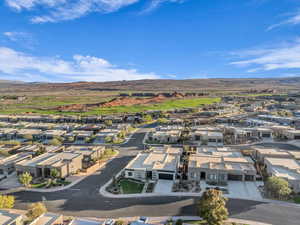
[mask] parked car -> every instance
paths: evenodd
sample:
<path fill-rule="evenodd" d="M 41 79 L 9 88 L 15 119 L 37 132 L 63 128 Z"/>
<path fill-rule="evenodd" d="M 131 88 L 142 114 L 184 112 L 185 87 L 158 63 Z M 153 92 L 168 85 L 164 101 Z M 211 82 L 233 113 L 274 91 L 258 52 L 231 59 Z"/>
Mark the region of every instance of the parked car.
<path fill-rule="evenodd" d="M 112 219 L 107 219 L 106 221 L 105 219 L 104 225 L 113 225 L 115 221 Z"/>
<path fill-rule="evenodd" d="M 149 219 L 146 217 L 141 216 L 138 221 L 144 223 L 148 223 Z"/>

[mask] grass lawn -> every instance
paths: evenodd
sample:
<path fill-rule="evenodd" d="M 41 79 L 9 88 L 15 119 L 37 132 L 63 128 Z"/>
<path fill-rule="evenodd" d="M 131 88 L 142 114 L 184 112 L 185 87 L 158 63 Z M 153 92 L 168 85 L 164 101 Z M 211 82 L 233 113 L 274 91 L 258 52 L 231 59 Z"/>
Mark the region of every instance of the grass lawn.
<path fill-rule="evenodd" d="M 294 203 L 300 204 L 300 196 L 296 196 L 295 198 L 294 196 Z"/>
<path fill-rule="evenodd" d="M 154 110 L 160 110 L 164 111 L 173 109 L 188 108 L 194 108 L 199 107 L 203 105 L 211 104 L 216 102 L 220 102 L 221 98 L 195 98 L 191 99 L 184 99 L 170 100 L 160 103 L 156 104 L 142 105 L 124 106 L 120 106 L 101 108 L 94 109 L 86 114 L 98 114 L 102 115 L 109 114 L 132 113 L 143 112 L 143 111 Z"/>
<path fill-rule="evenodd" d="M 141 112 L 149 110 L 160 110 L 164 111 L 173 109 L 190 108 L 194 108 L 199 107 L 203 105 L 211 104 L 216 102 L 220 102 L 221 98 L 200 98 L 182 99 L 178 99 L 168 100 L 164 102 L 155 104 L 140 105 L 126 106 L 121 106 L 109 107 L 101 108 L 101 107 L 92 109 L 89 111 L 80 113 L 78 112 L 61 112 L 51 109 L 55 106 L 59 106 L 64 105 L 78 103 L 83 103 L 100 102 L 99 97 L 97 101 L 96 99 L 90 100 L 85 97 L 80 98 L 77 101 L 78 96 L 72 98 L 70 97 L 66 99 L 59 99 L 58 97 L 48 96 L 43 96 L 41 97 L 36 97 L 32 98 L 29 102 L 20 104 L 8 105 L 0 109 L 0 114 L 23 114 L 27 113 L 46 114 L 69 115 L 78 115 L 82 116 L 97 115 L 122 114 L 123 113 L 134 113 Z M 108 98 L 102 98 L 102 101 L 110 99 Z"/>
<path fill-rule="evenodd" d="M 143 189 L 144 185 L 144 184 L 139 183 L 129 180 L 124 180 L 126 179 L 122 180 L 119 183 L 121 187 L 122 193 L 125 194 L 130 194 L 141 193 Z"/>
<path fill-rule="evenodd" d="M 31 184 L 31 188 L 45 188 L 47 184 L 47 182 L 43 182 L 41 183 L 35 184 Z"/>

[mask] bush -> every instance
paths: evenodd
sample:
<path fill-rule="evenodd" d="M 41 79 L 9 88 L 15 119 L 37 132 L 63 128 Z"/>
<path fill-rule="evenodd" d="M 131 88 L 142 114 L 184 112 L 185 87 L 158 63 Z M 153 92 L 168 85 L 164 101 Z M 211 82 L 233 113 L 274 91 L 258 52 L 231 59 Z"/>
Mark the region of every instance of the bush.
<path fill-rule="evenodd" d="M 268 195 L 271 197 L 279 199 L 288 199 L 292 191 L 289 186 L 289 183 L 285 179 L 277 177 L 269 177 L 265 185 L 265 189 Z"/>
<path fill-rule="evenodd" d="M 0 195 L 0 209 L 10 209 L 14 207 L 15 199 L 15 197 L 14 196 L 4 195 Z"/>
<path fill-rule="evenodd" d="M 126 225 L 126 222 L 122 220 L 118 220 L 113 224 L 118 225 Z"/>
<path fill-rule="evenodd" d="M 38 203 L 33 203 L 29 205 L 29 208 L 27 213 L 26 214 L 26 215 L 30 221 L 33 221 L 34 220 L 43 214 L 47 212 L 47 208 L 45 206 L 42 202 L 36 202 Z"/>
<path fill-rule="evenodd" d="M 22 174 L 19 176 L 19 182 L 25 186 L 25 187 L 29 187 L 33 178 L 32 177 L 30 173 L 26 172 Z"/>
<path fill-rule="evenodd" d="M 184 222 L 180 219 L 179 218 L 176 222 L 176 225 L 182 225 L 183 223 Z"/>

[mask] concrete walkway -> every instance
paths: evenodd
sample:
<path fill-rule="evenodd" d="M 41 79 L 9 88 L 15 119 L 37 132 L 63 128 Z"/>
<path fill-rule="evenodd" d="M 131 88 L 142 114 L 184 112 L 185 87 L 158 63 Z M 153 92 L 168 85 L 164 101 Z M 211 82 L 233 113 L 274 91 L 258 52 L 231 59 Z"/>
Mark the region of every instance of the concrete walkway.
<path fill-rule="evenodd" d="M 163 193 L 167 194 L 172 192 L 172 189 L 174 182 L 169 180 L 158 180 L 156 184 L 154 189 L 154 193 Z"/>

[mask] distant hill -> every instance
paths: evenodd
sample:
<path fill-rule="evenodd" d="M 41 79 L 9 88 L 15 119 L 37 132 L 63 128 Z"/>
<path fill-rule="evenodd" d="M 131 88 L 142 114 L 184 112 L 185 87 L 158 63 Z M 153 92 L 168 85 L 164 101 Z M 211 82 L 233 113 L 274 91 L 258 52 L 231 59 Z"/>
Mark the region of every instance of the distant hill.
<path fill-rule="evenodd" d="M 123 81 L 101 82 L 86 82 L 64 83 L 28 83 L 9 81 L 0 81 L 0 92 L 24 92 L 53 91 L 82 90 L 87 91 L 145 91 L 155 92 L 164 91 L 219 91 L 223 90 L 232 91 L 238 91 L 254 89 L 273 89 L 284 90 L 289 89 L 300 90 L 300 77 L 292 77 L 290 78 L 278 78 L 246 79 L 199 79 L 177 80 L 166 79 Z"/>

